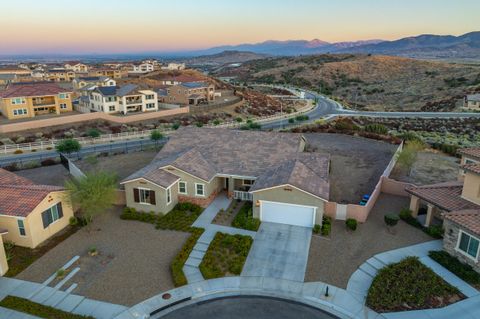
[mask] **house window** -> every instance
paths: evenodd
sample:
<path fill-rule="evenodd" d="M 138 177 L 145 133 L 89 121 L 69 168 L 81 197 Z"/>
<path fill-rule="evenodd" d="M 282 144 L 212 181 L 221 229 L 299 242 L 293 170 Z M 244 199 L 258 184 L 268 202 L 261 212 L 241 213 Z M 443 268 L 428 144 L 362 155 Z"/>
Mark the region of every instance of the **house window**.
<path fill-rule="evenodd" d="M 109 110 L 110 112 L 115 111 L 115 107 L 116 106 L 112 105 L 110 107 L 109 105 Z"/>
<path fill-rule="evenodd" d="M 15 109 L 13 110 L 13 114 L 14 116 L 23 115 L 27 115 L 27 109 Z"/>
<path fill-rule="evenodd" d="M 480 243 L 478 239 L 462 231 L 460 231 L 460 233 L 458 245 L 458 250 L 470 257 L 476 260 L 478 256 L 479 243 Z"/>
<path fill-rule="evenodd" d="M 151 109 L 155 108 L 155 104 L 153 103 L 150 103 L 146 104 L 146 106 L 147 109 Z"/>
<path fill-rule="evenodd" d="M 44 211 L 41 215 L 44 229 L 48 227 L 51 224 L 63 217 L 63 212 L 61 203 L 59 203 L 55 205 Z"/>
<path fill-rule="evenodd" d="M 133 189 L 134 197 L 134 201 L 138 203 L 156 205 L 156 200 L 155 191 L 147 189 L 139 188 L 135 188 Z"/>
<path fill-rule="evenodd" d="M 60 109 L 67 109 L 67 104 L 63 103 L 60 103 Z"/>
<path fill-rule="evenodd" d="M 179 189 L 179 193 L 182 194 L 187 194 L 187 183 L 182 181 L 180 181 L 178 185 Z"/>
<path fill-rule="evenodd" d="M 68 94 L 64 93 L 60 93 L 59 96 L 60 99 L 64 99 L 68 98 Z"/>
<path fill-rule="evenodd" d="M 195 195 L 198 196 L 205 196 L 205 189 L 204 191 L 205 184 L 197 184 L 196 182 L 195 187 L 195 191 L 196 191 Z"/>
<path fill-rule="evenodd" d="M 19 230 L 20 235 L 22 236 L 26 236 L 25 226 L 24 225 L 24 221 L 20 219 L 18 219 L 17 222 Z"/>
<path fill-rule="evenodd" d="M 254 181 L 255 180 L 245 180 L 244 178 L 243 183 L 243 185 L 248 186 L 249 186 L 253 185 Z"/>
<path fill-rule="evenodd" d="M 166 191 L 166 199 L 167 205 L 171 203 L 171 190 L 169 187 Z"/>
<path fill-rule="evenodd" d="M 25 99 L 23 98 L 14 98 L 12 99 L 11 100 L 11 104 L 14 105 L 25 104 Z"/>

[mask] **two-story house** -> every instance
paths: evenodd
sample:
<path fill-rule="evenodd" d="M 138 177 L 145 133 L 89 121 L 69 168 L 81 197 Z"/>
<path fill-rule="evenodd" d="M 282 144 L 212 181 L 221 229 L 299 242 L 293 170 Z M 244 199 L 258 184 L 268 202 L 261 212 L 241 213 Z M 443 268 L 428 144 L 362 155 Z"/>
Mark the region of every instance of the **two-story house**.
<path fill-rule="evenodd" d="M 120 87 L 116 86 L 97 87 L 90 92 L 89 97 L 89 108 L 94 111 L 109 113 L 119 113 L 126 114 L 132 112 L 138 112 L 157 111 L 158 109 L 157 93 L 151 90 L 144 90 L 133 84 L 128 84 Z"/>
<path fill-rule="evenodd" d="M 78 77 L 73 80 L 72 83 L 75 89 L 78 90 L 85 87 L 90 86 L 116 86 L 116 82 L 115 80 L 108 77 L 102 76 L 88 76 L 86 77 Z"/>
<path fill-rule="evenodd" d="M 26 83 L 11 83 L 6 90 L 0 92 L 0 110 L 3 116 L 9 119 L 18 119 L 32 117 L 44 114 L 58 114 L 72 111 L 72 107 L 71 92 L 54 83 L 44 82 L 30 82 Z"/>
<path fill-rule="evenodd" d="M 463 108 L 467 110 L 469 110 L 480 111 L 480 94 L 474 94 L 470 95 L 466 95 L 464 101 Z"/>
<path fill-rule="evenodd" d="M 143 63 L 136 63 L 132 64 L 132 68 L 129 72 L 129 73 L 136 74 L 143 74 L 151 72 L 155 71 L 154 70 L 154 65 L 150 63 L 145 63 L 141 62 Z"/>
<path fill-rule="evenodd" d="M 44 74 L 44 80 L 50 81 L 53 82 L 71 82 L 76 76 L 75 72 L 73 70 L 61 69 L 49 69 L 51 70 L 47 70 Z"/>
<path fill-rule="evenodd" d="M 107 68 L 102 68 L 100 69 L 93 69 L 89 70 L 88 75 L 91 76 L 103 76 L 108 77 L 114 79 L 119 79 L 127 75 L 127 72 L 119 69 Z"/>
<path fill-rule="evenodd" d="M 413 216 L 418 218 L 420 213 L 424 213 L 424 217 L 420 218 L 426 227 L 435 224 L 444 226 L 444 237 L 443 244 L 444 250 L 462 261 L 471 265 L 476 271 L 480 272 L 480 160 L 480 147 L 464 149 L 458 151 L 462 156 L 459 180 L 431 185 L 406 187 L 406 191 L 411 195 L 410 208 Z"/>
<path fill-rule="evenodd" d="M 172 71 L 177 70 L 184 70 L 186 67 L 185 63 L 169 63 L 166 65 L 161 67 L 162 70 L 168 70 Z"/>
<path fill-rule="evenodd" d="M 89 68 L 87 65 L 82 63 L 78 61 L 69 61 L 71 62 L 67 62 L 64 64 L 64 68 L 68 70 L 72 70 L 77 73 L 88 73 Z"/>
<path fill-rule="evenodd" d="M 161 103 L 166 103 L 184 105 L 197 105 L 207 103 L 215 99 L 215 89 L 214 85 L 206 82 L 188 82 L 170 86 L 164 89 L 166 92 L 166 94 L 162 94 L 159 98 Z"/>

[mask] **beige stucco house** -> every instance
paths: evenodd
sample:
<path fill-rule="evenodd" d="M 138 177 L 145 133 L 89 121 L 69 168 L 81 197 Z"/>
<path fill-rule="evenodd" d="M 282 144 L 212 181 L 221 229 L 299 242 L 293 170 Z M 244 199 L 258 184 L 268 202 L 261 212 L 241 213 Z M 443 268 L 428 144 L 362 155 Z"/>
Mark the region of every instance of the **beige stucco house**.
<path fill-rule="evenodd" d="M 146 212 L 167 213 L 179 202 L 192 202 L 205 207 L 221 192 L 226 192 L 229 197 L 253 202 L 253 215 L 263 221 L 274 222 L 311 227 L 315 224 L 321 224 L 326 202 L 329 198 L 329 169 L 330 157 L 322 154 L 304 152 L 305 139 L 301 134 L 198 128 L 189 127 L 180 129 L 171 135 L 168 142 L 149 165 L 133 174 L 121 182 L 125 189 L 127 206 Z"/>
<path fill-rule="evenodd" d="M 186 83 L 181 83 L 164 88 L 165 94 L 159 95 L 159 101 L 162 103 L 176 104 L 183 105 L 196 105 L 209 102 L 215 100 L 215 85 L 204 82 L 184 82 Z"/>
<path fill-rule="evenodd" d="M 479 261 L 480 249 L 480 164 L 480 148 L 469 148 L 458 151 L 462 156 L 459 180 L 437 184 L 415 187 L 411 186 L 406 188 L 407 192 L 411 194 L 410 208 L 414 217 L 418 217 L 419 211 L 426 205 L 426 213 L 424 225 L 428 226 L 434 223 L 443 225 L 444 231 L 443 245 L 445 250 L 465 263 L 469 264 L 480 273 L 480 265 Z"/>
<path fill-rule="evenodd" d="M 73 211 L 63 188 L 55 186 L 43 185 L 38 185 L 27 179 L 0 168 L 0 229 L 7 230 L 3 236 L 3 240 L 13 241 L 16 245 L 30 248 L 34 248 L 69 225 L 69 220 L 73 215 Z"/>

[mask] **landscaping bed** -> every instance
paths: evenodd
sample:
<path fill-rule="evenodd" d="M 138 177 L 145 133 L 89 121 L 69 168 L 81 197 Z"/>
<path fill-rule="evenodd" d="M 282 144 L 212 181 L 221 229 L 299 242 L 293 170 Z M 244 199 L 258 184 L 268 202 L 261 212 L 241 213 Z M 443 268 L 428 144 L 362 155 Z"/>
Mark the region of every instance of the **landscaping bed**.
<path fill-rule="evenodd" d="M 413 226 L 423 231 L 427 234 L 436 239 L 439 239 L 443 238 L 443 227 L 439 225 L 431 225 L 427 227 L 424 227 L 416 218 L 412 216 L 412 211 L 406 208 L 405 208 L 400 211 L 399 216 L 400 218 L 408 224 Z"/>
<path fill-rule="evenodd" d="M 469 284 L 473 286 L 477 289 L 480 289 L 480 274 L 473 269 L 470 265 L 463 263 L 456 258 L 445 251 L 429 251 L 429 257 L 431 258 Z"/>
<path fill-rule="evenodd" d="M 217 214 L 212 222 L 213 223 L 218 225 L 227 226 L 231 226 L 232 223 L 235 217 L 243 206 L 244 202 L 233 200 L 229 206 L 226 210 L 221 209 Z"/>
<path fill-rule="evenodd" d="M 260 220 L 256 218 L 253 217 L 253 214 L 252 203 L 248 202 L 246 202 L 240 209 L 235 217 L 232 222 L 231 226 L 237 228 L 244 229 L 252 231 L 257 231 L 260 226 Z"/>
<path fill-rule="evenodd" d="M 4 276 L 7 277 L 15 277 L 38 259 L 76 232 L 82 227 L 79 226 L 69 226 L 58 234 L 52 237 L 41 245 L 33 249 L 25 247 L 17 246 L 8 241 L 4 242 L 4 246 L 7 257 L 9 269 Z"/>
<path fill-rule="evenodd" d="M 247 257 L 252 244 L 253 240 L 250 236 L 236 235 L 231 235 L 218 232 L 212 241 L 199 267 L 202 274 L 205 279 L 210 279 L 228 276 L 236 276 L 240 275 Z"/>
<path fill-rule="evenodd" d="M 86 316 L 75 314 L 56 309 L 52 307 L 42 305 L 23 298 L 12 296 L 7 296 L 0 302 L 0 306 L 3 307 L 14 310 L 43 318 L 54 319 L 95 319 L 91 316 Z"/>
<path fill-rule="evenodd" d="M 175 287 L 186 285 L 188 282 L 183 271 L 183 267 L 194 247 L 199 238 L 203 234 L 204 230 L 203 228 L 197 228 L 193 227 L 188 230 L 191 232 L 191 236 L 189 237 L 179 253 L 177 255 L 172 262 L 170 266 Z"/>
<path fill-rule="evenodd" d="M 421 263 L 417 257 L 407 257 L 399 262 L 388 265 L 380 270 L 374 279 L 369 289 L 366 301 L 366 305 L 379 313 L 438 308 L 443 307 L 456 302 L 465 298 L 456 287 L 451 286 L 429 268 Z"/>

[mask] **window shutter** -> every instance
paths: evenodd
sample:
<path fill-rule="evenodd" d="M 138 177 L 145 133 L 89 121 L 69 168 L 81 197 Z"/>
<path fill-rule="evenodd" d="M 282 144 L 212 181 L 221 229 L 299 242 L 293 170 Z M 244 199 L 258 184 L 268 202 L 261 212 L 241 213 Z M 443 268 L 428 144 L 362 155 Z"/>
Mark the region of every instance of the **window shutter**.
<path fill-rule="evenodd" d="M 156 205 L 155 191 L 151 190 L 150 191 L 150 204 L 155 205 Z"/>
<path fill-rule="evenodd" d="M 49 223 L 48 218 L 49 214 L 50 216 L 49 211 L 46 211 L 42 212 L 42 220 L 44 229 L 48 227 Z"/>
<path fill-rule="evenodd" d="M 139 190 L 138 188 L 134 188 L 133 190 L 134 196 L 134 202 L 139 203 Z"/>
<path fill-rule="evenodd" d="M 63 217 L 63 211 L 61 202 L 57 204 L 58 215 L 59 219 Z"/>

